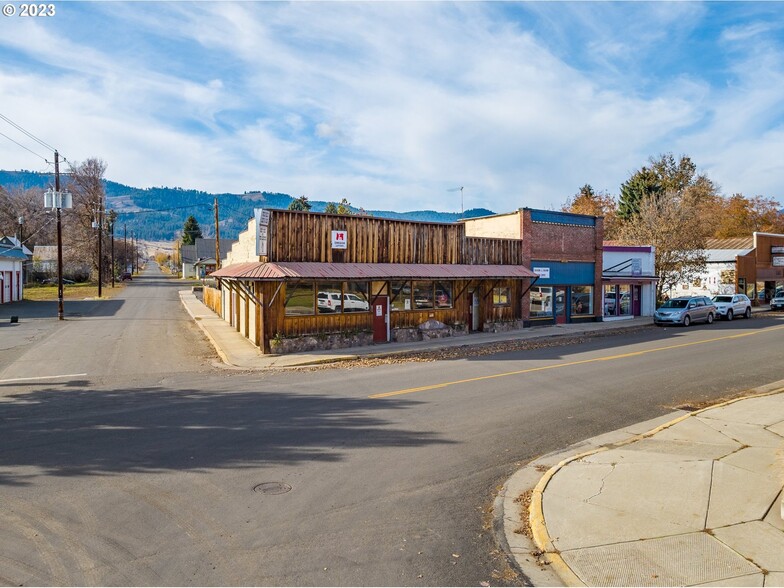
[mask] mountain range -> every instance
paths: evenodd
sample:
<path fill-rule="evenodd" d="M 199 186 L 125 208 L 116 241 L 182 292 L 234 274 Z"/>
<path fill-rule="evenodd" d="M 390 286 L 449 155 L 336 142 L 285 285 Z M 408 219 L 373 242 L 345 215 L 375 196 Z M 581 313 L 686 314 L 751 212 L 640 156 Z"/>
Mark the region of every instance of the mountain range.
<path fill-rule="evenodd" d="M 242 194 L 222 193 L 218 194 L 172 187 L 137 188 L 104 179 L 107 202 L 105 208 L 115 210 L 118 214 L 116 224 L 141 239 L 155 241 L 169 241 L 177 238 L 187 217 L 193 215 L 198 222 L 205 237 L 214 236 L 214 203 L 217 197 L 221 237 L 233 238 L 246 228 L 255 208 L 286 209 L 294 198 L 287 194 L 262 191 L 249 191 Z M 44 190 L 54 185 L 53 174 L 28 171 L 10 171 L 0 170 L 0 188 L 38 188 Z M 440 212 L 429 210 L 401 212 L 363 209 L 362 213 L 377 217 L 430 222 L 454 222 L 462 218 L 459 213 Z M 471 218 L 495 214 L 490 210 L 479 207 L 464 211 L 463 218 Z M 323 212 L 329 201 L 312 200 L 312 212 Z M 67 190 L 67 174 L 61 174 L 63 189 Z M 352 207 L 352 211 L 356 213 L 358 209 Z"/>

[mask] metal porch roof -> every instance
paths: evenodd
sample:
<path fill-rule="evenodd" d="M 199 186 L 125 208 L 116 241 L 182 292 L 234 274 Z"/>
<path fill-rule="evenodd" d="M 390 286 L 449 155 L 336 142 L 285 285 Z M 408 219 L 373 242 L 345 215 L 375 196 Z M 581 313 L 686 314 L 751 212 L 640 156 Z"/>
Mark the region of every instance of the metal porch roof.
<path fill-rule="evenodd" d="M 281 262 L 272 263 L 249 262 L 227 266 L 210 274 L 214 277 L 262 281 L 285 281 L 307 279 L 342 280 L 430 279 L 517 279 L 538 277 L 531 270 L 523 266 L 513 265 L 474 265 L 438 264 L 356 263 Z"/>

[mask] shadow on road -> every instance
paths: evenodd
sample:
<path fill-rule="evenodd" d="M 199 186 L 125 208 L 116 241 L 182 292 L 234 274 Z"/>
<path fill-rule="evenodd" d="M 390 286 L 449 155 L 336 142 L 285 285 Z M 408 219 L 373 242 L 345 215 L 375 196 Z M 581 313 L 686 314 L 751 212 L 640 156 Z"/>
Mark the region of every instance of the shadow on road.
<path fill-rule="evenodd" d="M 97 317 L 104 317 L 116 315 L 124 303 L 122 299 L 110 299 L 108 300 L 65 300 L 63 304 L 64 317 L 82 317 L 86 316 Z M 19 320 L 35 318 L 58 318 L 58 301 L 29 301 L 25 300 L 0 306 L 0 320 L 8 319 L 12 316 L 18 316 Z"/>
<path fill-rule="evenodd" d="M 254 392 L 207 392 L 199 390 L 166 391 L 159 389 L 121 390 L 85 390 L 88 382 L 73 382 L 70 386 L 10 394 L 0 406 L 0 425 L 4 439 L 0 460 L 0 485 L 25 485 L 27 476 L 40 475 L 69 476 L 103 475 L 128 472 L 195 471 L 204 468 L 252 468 L 309 461 L 338 462 L 352 448 L 385 447 L 409 447 L 454 443 L 433 433 L 396 428 L 377 412 L 407 409 L 420 403 L 412 400 L 399 400 L 381 403 L 370 399 L 288 393 Z"/>

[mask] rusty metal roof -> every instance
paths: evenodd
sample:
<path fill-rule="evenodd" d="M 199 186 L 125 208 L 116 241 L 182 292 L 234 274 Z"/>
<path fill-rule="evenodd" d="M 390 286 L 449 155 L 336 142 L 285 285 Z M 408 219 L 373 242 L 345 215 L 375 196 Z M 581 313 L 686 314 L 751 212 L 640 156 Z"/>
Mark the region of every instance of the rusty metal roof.
<path fill-rule="evenodd" d="M 359 263 L 273 262 L 264 263 L 251 262 L 227 266 L 210 274 L 214 277 L 261 281 L 279 281 L 307 279 L 340 280 L 432 279 L 512 279 L 533 278 L 537 275 L 524 266 L 512 265 L 486 265 Z"/>

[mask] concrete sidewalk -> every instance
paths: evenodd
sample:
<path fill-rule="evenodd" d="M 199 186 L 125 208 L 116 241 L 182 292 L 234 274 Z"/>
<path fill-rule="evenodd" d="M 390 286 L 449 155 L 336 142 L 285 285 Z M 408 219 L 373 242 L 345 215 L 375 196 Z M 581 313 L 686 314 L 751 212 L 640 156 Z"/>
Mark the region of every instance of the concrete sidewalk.
<path fill-rule="evenodd" d="M 543 457 L 527 465 L 507 482 L 497 505 L 503 513 L 503 533 L 513 557 L 535 585 L 604 586 L 784 586 L 784 532 L 782 492 L 784 481 L 784 380 L 753 391 L 757 395 L 691 413 L 679 411 L 668 416 L 586 441 L 564 452 Z M 528 515 L 530 524 L 528 536 L 520 533 L 522 521 Z"/>
<path fill-rule="evenodd" d="M 225 364 L 231 367 L 252 370 L 309 366 L 362 358 L 386 357 L 424 351 L 523 340 L 564 336 L 582 336 L 619 329 L 653 326 L 652 317 L 638 317 L 630 319 L 591 323 L 554 325 L 497 333 L 477 333 L 465 336 L 406 343 L 392 343 L 342 349 L 281 355 L 263 354 L 231 325 L 219 317 L 189 290 L 182 290 L 179 294 L 184 307 L 208 338 Z"/>

